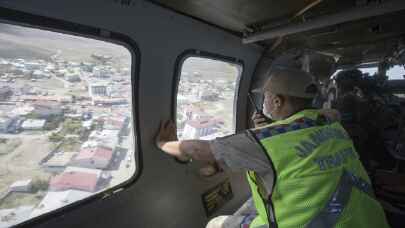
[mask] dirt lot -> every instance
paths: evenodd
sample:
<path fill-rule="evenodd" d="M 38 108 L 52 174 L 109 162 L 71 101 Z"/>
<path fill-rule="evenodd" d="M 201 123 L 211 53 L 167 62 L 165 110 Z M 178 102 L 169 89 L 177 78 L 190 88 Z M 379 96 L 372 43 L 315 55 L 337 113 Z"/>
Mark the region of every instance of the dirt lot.
<path fill-rule="evenodd" d="M 40 202 L 44 195 L 44 193 L 39 192 L 34 194 L 28 193 L 12 193 L 5 198 L 1 203 L 0 205 L 0 209 L 5 209 L 14 208 L 23 205 L 31 205 L 35 206 L 36 205 Z"/>
<path fill-rule="evenodd" d="M 21 140 L 17 138 L 9 139 L 0 138 L 0 156 L 3 156 L 15 150 L 17 147 L 21 145 Z"/>
<path fill-rule="evenodd" d="M 6 191 L 9 185 L 16 181 L 21 180 L 31 179 L 48 180 L 50 175 L 41 170 L 38 164 L 53 148 L 53 144 L 48 141 L 48 135 L 19 135 L 18 139 L 21 139 L 21 144 L 12 151 L 7 154 L 0 156 L 0 192 Z"/>

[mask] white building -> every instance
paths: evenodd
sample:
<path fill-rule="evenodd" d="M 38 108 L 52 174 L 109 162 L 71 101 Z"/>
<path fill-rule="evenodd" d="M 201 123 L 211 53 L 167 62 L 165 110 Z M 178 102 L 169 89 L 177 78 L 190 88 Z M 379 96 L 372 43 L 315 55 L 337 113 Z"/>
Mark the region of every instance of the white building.
<path fill-rule="evenodd" d="M 93 122 L 93 119 L 89 119 L 91 120 L 82 121 L 82 127 L 87 128 L 85 129 L 90 129 L 93 124 L 94 120 Z"/>
<path fill-rule="evenodd" d="M 95 78 L 106 79 L 111 78 L 112 74 L 112 69 L 109 67 L 99 66 L 97 66 L 93 68 L 93 77 Z"/>
<path fill-rule="evenodd" d="M 123 116 L 119 116 L 121 117 L 113 117 L 105 119 L 103 126 L 104 129 L 109 130 L 120 130 L 124 127 L 127 117 Z"/>
<path fill-rule="evenodd" d="M 209 89 L 203 89 L 205 90 L 200 90 L 198 94 L 198 98 L 201 100 L 208 101 L 215 101 L 219 98 L 219 94 L 216 92 Z"/>
<path fill-rule="evenodd" d="M 111 88 L 108 83 L 109 82 L 90 82 L 88 88 L 89 96 L 93 98 L 96 97 L 105 96 L 109 96 L 111 92 Z"/>
<path fill-rule="evenodd" d="M 82 69 L 87 72 L 92 72 L 95 65 L 95 64 L 88 62 L 81 62 L 81 69 Z"/>
<path fill-rule="evenodd" d="M 182 109 L 182 115 L 184 118 L 183 122 L 184 121 L 188 121 L 196 119 L 205 119 L 209 118 L 209 116 L 207 113 L 206 114 L 202 108 L 192 105 L 188 105 L 183 108 Z"/>
<path fill-rule="evenodd" d="M 32 180 L 30 179 L 26 179 L 28 180 L 23 180 L 14 182 L 13 184 L 9 186 L 9 191 L 12 192 L 30 192 L 32 188 Z"/>
<path fill-rule="evenodd" d="M 77 152 L 59 152 L 57 153 L 56 153 L 48 160 L 41 165 L 44 169 L 45 171 L 52 172 L 59 172 L 64 170 L 69 164 L 74 156 L 77 155 Z"/>
<path fill-rule="evenodd" d="M 21 127 L 25 130 L 42 130 L 44 128 L 46 121 L 47 120 L 41 119 L 28 119 L 23 122 Z"/>
<path fill-rule="evenodd" d="M 36 62 L 25 62 L 25 64 L 24 64 L 27 69 L 31 70 L 35 70 L 40 69 L 42 65 L 40 63 Z"/>
<path fill-rule="evenodd" d="M 216 132 L 215 128 L 217 123 L 215 120 L 207 118 L 202 118 L 204 119 L 199 119 L 187 121 L 183 130 L 182 137 L 182 139 L 198 139 L 201 137 L 206 136 L 212 134 Z"/>
<path fill-rule="evenodd" d="M 96 169 L 83 168 L 79 167 L 68 166 L 64 171 L 65 172 L 78 172 L 91 173 L 96 175 L 98 179 L 99 177 L 100 179 L 101 173 L 102 175 L 102 170 Z"/>
<path fill-rule="evenodd" d="M 0 133 L 7 133 L 8 129 L 12 122 L 12 119 L 8 117 L 0 117 Z"/>
<path fill-rule="evenodd" d="M 46 78 L 50 78 L 51 76 L 50 74 L 40 70 L 34 70 L 32 74 L 32 78 L 39 79 Z"/>
<path fill-rule="evenodd" d="M 60 77 L 64 77 L 64 75 L 68 73 L 68 70 L 66 69 L 60 69 L 55 72 L 56 76 Z"/>
<path fill-rule="evenodd" d="M 127 98 L 119 97 L 114 98 L 106 97 L 99 97 L 95 96 L 94 98 L 93 96 L 93 102 L 92 100 L 93 105 L 103 105 L 107 106 L 118 105 L 123 105 L 128 104 L 128 100 Z"/>
<path fill-rule="evenodd" d="M 79 71 L 75 71 L 73 72 L 69 72 L 64 74 L 64 79 L 69 82 L 79 82 L 81 79 L 81 75 Z"/>
<path fill-rule="evenodd" d="M 82 148 L 86 148 L 95 147 L 99 146 L 109 148 L 113 150 L 115 149 L 115 148 L 118 144 L 119 139 L 118 138 L 120 130 L 103 130 L 101 131 L 95 131 L 91 132 L 89 136 L 89 140 L 85 142 L 82 144 Z"/>

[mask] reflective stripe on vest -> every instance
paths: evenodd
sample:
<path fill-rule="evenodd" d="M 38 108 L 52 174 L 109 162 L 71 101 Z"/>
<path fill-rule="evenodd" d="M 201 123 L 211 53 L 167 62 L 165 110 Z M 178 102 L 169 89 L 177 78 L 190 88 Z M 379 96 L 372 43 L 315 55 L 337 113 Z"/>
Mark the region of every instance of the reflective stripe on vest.
<path fill-rule="evenodd" d="M 335 192 L 332 195 L 325 206 L 317 216 L 313 218 L 310 222 L 306 227 L 309 228 L 324 228 L 334 227 L 337 223 L 339 218 L 347 204 L 349 200 L 351 195 L 352 189 L 354 187 L 367 194 L 373 197 L 373 193 L 370 184 L 361 178 L 354 175 L 348 171 L 344 171 L 341 177 Z"/>
<path fill-rule="evenodd" d="M 295 120 L 291 123 L 287 124 L 282 124 L 271 127 L 270 127 L 255 129 L 253 131 L 257 138 L 259 140 L 277 135 L 282 134 L 293 131 L 301 130 L 312 127 L 317 126 L 321 126 L 329 123 L 332 121 L 328 120 L 325 116 L 319 116 L 316 121 L 309 118 L 300 118 Z"/>

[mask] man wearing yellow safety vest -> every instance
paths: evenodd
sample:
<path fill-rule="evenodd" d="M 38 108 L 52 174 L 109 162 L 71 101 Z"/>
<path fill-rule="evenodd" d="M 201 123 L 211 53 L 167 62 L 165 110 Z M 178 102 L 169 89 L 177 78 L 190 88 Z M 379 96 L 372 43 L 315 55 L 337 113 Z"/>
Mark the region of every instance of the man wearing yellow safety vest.
<path fill-rule="evenodd" d="M 197 140 L 177 140 L 174 123 L 170 121 L 162 125 L 156 139 L 157 146 L 165 152 L 182 160 L 192 159 L 212 162 L 217 161 L 223 168 L 247 171 L 247 178 L 250 185 L 255 208 L 254 215 L 241 213 L 233 216 L 221 216 L 214 219 L 206 226 L 210 228 L 219 227 L 225 228 L 248 227 L 269 227 L 290 228 L 301 227 L 316 228 L 320 227 L 359 228 L 384 228 L 388 226 L 383 210 L 374 196 L 370 180 L 360 161 L 350 138 L 332 113 L 324 110 L 311 109 L 311 103 L 318 90 L 309 74 L 299 70 L 278 68 L 271 71 L 263 90 L 264 96 L 263 113 L 276 122 L 234 135 L 209 141 Z"/>

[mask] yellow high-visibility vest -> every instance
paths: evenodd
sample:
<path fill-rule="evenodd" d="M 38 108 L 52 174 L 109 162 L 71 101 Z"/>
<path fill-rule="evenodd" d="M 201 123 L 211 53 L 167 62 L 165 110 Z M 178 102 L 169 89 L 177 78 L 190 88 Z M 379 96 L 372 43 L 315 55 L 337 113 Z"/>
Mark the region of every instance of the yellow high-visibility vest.
<path fill-rule="evenodd" d="M 329 121 L 316 110 L 304 110 L 284 120 L 250 131 L 262 146 L 272 165 L 275 178 L 273 183 L 269 184 L 258 173 L 248 172 L 248 178 L 256 208 L 259 214 L 250 226 L 255 228 L 264 227 L 294 228 L 303 227 L 314 228 L 323 227 L 327 228 L 336 227 L 359 228 L 363 227 L 372 228 L 383 228 L 388 227 L 384 212 L 378 201 L 374 197 L 369 178 L 357 155 L 351 139 L 339 123 Z"/>

